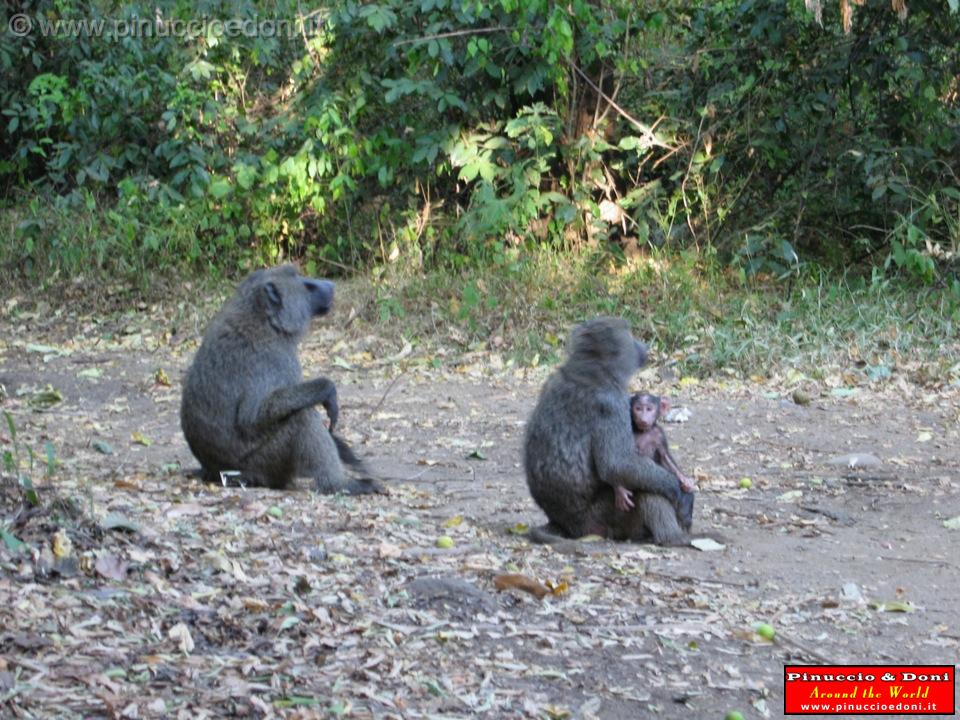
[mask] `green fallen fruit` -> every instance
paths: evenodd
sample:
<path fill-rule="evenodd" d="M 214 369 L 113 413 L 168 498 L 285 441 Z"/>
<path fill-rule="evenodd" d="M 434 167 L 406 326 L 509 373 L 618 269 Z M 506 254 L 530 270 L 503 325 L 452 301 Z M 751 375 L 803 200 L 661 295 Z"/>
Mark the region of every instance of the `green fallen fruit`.
<path fill-rule="evenodd" d="M 742 713 L 738 711 L 729 711 L 725 716 L 724 720 L 744 720 L 744 717 Z"/>
<path fill-rule="evenodd" d="M 442 549 L 449 549 L 454 547 L 454 540 L 449 536 L 439 536 L 436 541 L 436 547 Z"/>
<path fill-rule="evenodd" d="M 743 489 L 748 489 L 752 487 L 752 479 L 745 477 L 740 479 L 739 483 L 739 487 Z"/>
<path fill-rule="evenodd" d="M 773 626 L 767 623 L 759 623 L 755 629 L 756 633 L 762 638 L 769 641 L 773 641 L 775 636 L 775 630 Z"/>

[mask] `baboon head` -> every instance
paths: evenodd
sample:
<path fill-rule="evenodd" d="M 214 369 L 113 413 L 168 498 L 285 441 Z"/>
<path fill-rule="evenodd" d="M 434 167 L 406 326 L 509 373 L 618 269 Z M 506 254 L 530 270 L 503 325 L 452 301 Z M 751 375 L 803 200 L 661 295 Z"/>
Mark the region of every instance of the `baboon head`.
<path fill-rule="evenodd" d="M 665 398 L 646 393 L 636 393 L 630 397 L 630 407 L 633 430 L 637 432 L 645 432 L 657 424 L 658 419 L 670 409 L 669 401 Z"/>
<path fill-rule="evenodd" d="M 625 387 L 633 374 L 646 363 L 647 347 L 633 338 L 628 324 L 624 319 L 609 317 L 600 317 L 584 322 L 574 328 L 567 343 L 568 355 L 564 368 L 580 376 L 588 376 L 602 382 L 613 382 L 619 387 Z"/>
<path fill-rule="evenodd" d="M 244 280 L 237 292 L 238 297 L 251 304 L 256 315 L 281 335 L 297 337 L 304 333 L 313 317 L 325 315 L 331 309 L 334 293 L 334 283 L 324 280 L 317 280 L 301 276 L 294 265 L 286 264 L 280 266 L 255 271 Z"/>

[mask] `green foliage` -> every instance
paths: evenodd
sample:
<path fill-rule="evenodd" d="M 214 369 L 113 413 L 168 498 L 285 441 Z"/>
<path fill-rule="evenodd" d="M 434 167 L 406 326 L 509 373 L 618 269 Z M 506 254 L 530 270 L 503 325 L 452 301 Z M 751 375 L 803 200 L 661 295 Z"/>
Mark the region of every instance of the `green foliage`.
<path fill-rule="evenodd" d="M 588 136 L 593 127 L 576 127 L 573 121 L 591 95 L 575 82 L 577 67 L 598 68 L 614 57 L 628 24 L 628 4 L 575 2 L 562 6 L 544 2 L 518 3 L 510 0 L 470 3 L 424 0 L 412 3 L 395 0 L 361 7 L 344 5 L 331 15 L 330 67 L 354 67 L 357 72 L 345 78 L 326 76 L 326 81 L 341 81 L 363 110 L 352 119 L 365 141 L 361 149 L 368 172 L 357 178 L 358 204 L 375 194 L 403 192 L 406 187 L 417 186 L 429 201 L 443 206 L 457 219 L 416 254 L 435 255 L 429 244 L 442 243 L 442 256 L 456 263 L 456 254 L 483 259 L 496 237 L 531 238 L 537 221 L 544 220 L 539 236 L 557 237 L 570 225 L 582 224 L 582 202 L 592 199 L 592 188 L 581 188 L 580 174 L 599 157 L 599 143 Z M 636 147 L 610 148 L 616 152 L 636 154 Z"/>
<path fill-rule="evenodd" d="M 828 4 L 822 28 L 799 2 L 596 2 L 401 0 L 331 4 L 308 12 L 295 0 L 116 3 L 39 0 L 22 4 L 35 29 L 24 35 L 0 34 L 0 95 L 5 131 L 0 139 L 0 194 L 13 209 L 15 234 L 0 242 L 0 262 L 48 278 L 94 267 L 139 279 L 159 268 L 225 269 L 292 256 L 325 270 L 405 264 L 413 268 L 513 263 L 539 245 L 625 263 L 631 253 L 697 247 L 734 266 L 747 278 L 795 278 L 803 261 L 874 264 L 927 284 L 949 282 L 955 271 L 958 217 L 960 14 L 941 2 L 911 2 L 905 22 L 880 3 L 858 7 L 849 37 Z"/>
<path fill-rule="evenodd" d="M 11 221 L 15 228 L 11 235 L 16 241 L 4 249 L 5 260 L 22 268 L 28 274 L 46 278 L 83 276 L 102 267 L 125 279 L 130 278 L 142 288 L 149 286 L 151 269 L 160 268 L 175 268 L 184 263 L 213 267 L 225 261 L 216 255 L 217 247 L 203 244 L 200 229 L 207 221 L 203 208 L 194 203 L 165 204 L 156 200 L 153 194 L 125 178 L 120 184 L 120 197 L 113 206 L 103 207 L 90 190 L 78 190 L 63 196 L 55 196 L 49 204 L 34 196 Z"/>
<path fill-rule="evenodd" d="M 737 250 L 732 264 L 739 269 L 742 281 L 762 275 L 772 275 L 781 280 L 790 276 L 799 269 L 799 257 L 790 243 L 784 239 L 775 237 L 768 233 L 746 233 L 741 247 Z"/>
<path fill-rule="evenodd" d="M 19 39 L 7 33 L 0 40 L 0 63 L 17 72 L 5 73 L 0 93 L 7 123 L 0 180 L 9 192 L 19 184 L 41 194 L 18 229 L 18 240 L 27 246 L 13 257 L 24 265 L 74 272 L 79 264 L 91 263 L 135 277 L 146 267 L 187 264 L 203 267 L 206 260 L 225 266 L 247 259 L 271 259 L 286 242 L 276 228 L 302 222 L 302 164 L 285 134 L 276 132 L 277 118 L 246 107 L 248 87 L 266 96 L 279 91 L 289 76 L 289 66 L 303 54 L 301 37 L 226 34 L 223 25 L 189 23 L 206 13 L 253 21 L 264 10 L 256 3 L 209 4 L 197 8 L 169 1 L 155 6 L 37 2 L 24 9 L 34 20 L 35 31 Z M 153 18 L 155 13 L 183 30 L 163 33 L 138 18 Z M 278 204 L 271 200 L 278 184 L 301 193 Z M 100 26 L 101 32 L 67 32 L 79 23 Z M 254 187 L 256 172 L 262 172 L 270 181 Z M 250 194 L 239 197 L 231 191 L 235 183 Z M 39 33 L 41 26 L 62 28 L 57 33 Z M 278 9 L 290 16 L 295 2 Z M 141 35 L 131 36 L 129 27 L 141 27 Z M 290 148 L 290 158 L 279 155 Z"/>
<path fill-rule="evenodd" d="M 895 266 L 925 284 L 931 284 L 937 279 L 938 273 L 937 261 L 955 264 L 960 256 L 960 184 L 954 179 L 955 184 L 924 195 L 915 190 L 909 198 L 909 210 L 898 212 L 885 267 Z M 955 276 L 950 288 L 956 293 L 960 287 Z"/>
<path fill-rule="evenodd" d="M 21 448 L 17 436 L 16 426 L 10 413 L 4 412 L 5 421 L 10 435 L 12 446 L 12 450 L 5 450 L 3 454 L 3 468 L 4 472 L 14 477 L 22 500 L 27 505 L 35 506 L 39 504 L 39 497 L 34 485 L 32 477 L 36 463 L 36 458 L 31 448 L 27 447 L 27 459 L 21 458 Z M 47 476 L 52 475 L 55 467 L 55 460 L 52 444 L 48 441 L 45 445 L 45 451 L 47 460 L 46 467 Z"/>
<path fill-rule="evenodd" d="M 684 52 L 694 60 L 680 73 L 664 62 L 653 66 L 665 90 L 636 99 L 651 108 L 647 113 L 678 118 L 676 133 L 689 138 L 691 153 L 677 156 L 666 171 L 680 182 L 671 192 L 680 199 L 673 206 L 695 230 L 699 241 L 716 243 L 748 272 L 783 274 L 779 266 L 794 248 L 799 255 L 841 262 L 860 261 L 889 246 L 898 266 L 928 283 L 934 279 L 932 255 L 908 235 L 909 223 L 902 219 L 916 216 L 917 198 L 937 194 L 937 202 L 955 214 L 957 202 L 938 191 L 945 186 L 956 189 L 960 159 L 960 113 L 955 86 L 960 57 L 956 41 L 960 18 L 940 3 L 910 3 L 907 19 L 902 23 L 886 6 L 871 4 L 858 8 L 852 34 L 844 36 L 834 6 L 828 6 L 822 30 L 798 3 L 727 2 L 670 8 L 672 27 L 690 27 L 669 36 L 668 52 Z M 937 229 L 948 246 L 956 240 L 941 220 Z"/>

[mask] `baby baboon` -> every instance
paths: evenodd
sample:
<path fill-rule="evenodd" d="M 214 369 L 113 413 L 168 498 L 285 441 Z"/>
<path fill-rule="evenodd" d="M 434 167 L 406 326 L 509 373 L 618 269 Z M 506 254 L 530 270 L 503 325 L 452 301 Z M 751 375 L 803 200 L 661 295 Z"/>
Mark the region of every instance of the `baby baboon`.
<path fill-rule="evenodd" d="M 657 424 L 660 417 L 670 409 L 668 399 L 647 393 L 636 393 L 630 397 L 629 406 L 636 451 L 643 456 L 649 458 L 675 475 L 682 491 L 681 499 L 678 508 L 678 520 L 682 528 L 688 533 L 692 525 L 692 519 L 695 482 L 681 471 L 669 450 L 665 431 Z M 616 507 L 622 511 L 629 511 L 634 505 L 630 491 L 618 485 L 615 489 Z"/>
<path fill-rule="evenodd" d="M 646 347 L 634 339 L 624 319 L 598 318 L 575 327 L 567 343 L 567 359 L 548 379 L 527 426 L 524 458 L 527 481 L 532 497 L 547 515 L 550 523 L 530 534 L 535 541 L 551 542 L 562 537 L 575 538 L 590 534 L 620 540 L 651 541 L 658 544 L 684 544 L 689 539 L 677 522 L 677 507 L 682 493 L 674 475 L 636 452 L 625 389 L 630 378 L 646 361 Z M 634 508 L 627 513 L 616 510 L 614 488 L 619 485 L 634 493 Z"/>
<path fill-rule="evenodd" d="M 327 314 L 333 302 L 334 283 L 302 277 L 293 265 L 285 265 L 255 272 L 248 276 L 210 324 L 186 377 L 181 404 L 181 428 L 194 455 L 201 462 L 204 479 L 217 480 L 222 471 L 238 470 L 246 483 L 286 489 L 295 478 L 313 478 L 316 491 L 324 493 L 343 491 L 354 494 L 384 491 L 376 480 L 347 477 L 341 461 L 360 464 L 344 441 L 331 435 L 339 417 L 335 383 L 324 377 L 303 381 L 297 348 L 313 317 Z M 329 420 L 329 431 L 315 406 L 323 405 Z"/>

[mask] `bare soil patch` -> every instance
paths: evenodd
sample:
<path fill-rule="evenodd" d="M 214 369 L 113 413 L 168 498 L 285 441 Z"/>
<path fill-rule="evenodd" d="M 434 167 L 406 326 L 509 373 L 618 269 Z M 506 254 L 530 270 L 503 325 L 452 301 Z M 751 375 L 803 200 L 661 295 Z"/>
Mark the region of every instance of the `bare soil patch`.
<path fill-rule="evenodd" d="M 816 393 L 808 406 L 793 403 L 785 386 L 711 382 L 675 386 L 639 377 L 634 384 L 666 393 L 692 413 L 689 422 L 665 426 L 681 466 L 700 480 L 694 528 L 721 534 L 728 544 L 717 552 L 598 542 L 568 552 L 532 545 L 510 529 L 544 521 L 527 494 L 520 459 L 523 426 L 547 370 L 511 370 L 490 352 L 463 354 L 459 364 L 434 368 L 429 359 L 320 325 L 303 350 L 306 374 L 328 374 L 339 384 L 344 435 L 390 484 L 390 497 L 350 498 L 204 485 L 181 471 L 195 465 L 178 429 L 179 386 L 197 338 L 191 331 L 171 335 L 167 322 L 153 315 L 104 323 L 76 319 L 43 326 L 22 313 L 0 324 L 0 378 L 18 435 L 0 428 L 1 450 L 38 455 L 31 475 L 43 501 L 38 511 L 23 509 L 10 472 L 0 486 L 1 522 L 27 546 L 19 552 L 0 542 L 0 714 L 12 717 L 290 717 L 702 718 L 738 709 L 747 717 L 781 716 L 784 663 L 955 663 L 960 645 L 960 536 L 942 523 L 960 514 L 959 388 L 922 389 L 896 380 L 859 387 L 847 397 Z M 518 590 L 496 591 L 494 577 L 519 573 L 554 590 L 542 599 Z M 871 453 L 881 464 L 855 469 L 826 461 L 849 453 Z M 777 627 L 776 642 L 762 641 L 751 629 L 761 621 Z M 47 384 L 64 398 L 48 408 L 36 405 Z M 43 447 L 52 444 L 59 466 L 46 478 Z M 438 536 L 451 536 L 453 548 L 436 548 Z"/>

